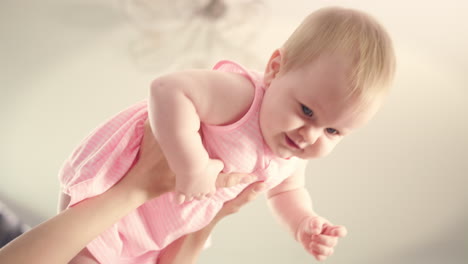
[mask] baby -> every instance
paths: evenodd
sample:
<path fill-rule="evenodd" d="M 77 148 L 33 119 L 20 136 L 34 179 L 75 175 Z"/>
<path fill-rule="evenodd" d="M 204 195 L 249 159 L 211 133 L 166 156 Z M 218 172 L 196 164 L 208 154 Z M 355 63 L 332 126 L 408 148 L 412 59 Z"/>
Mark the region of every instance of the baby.
<path fill-rule="evenodd" d="M 249 185 L 249 181 L 229 188 L 215 189 L 215 182 L 219 173 L 241 172 L 255 175 L 255 181 L 264 181 L 269 203 L 279 218 L 306 250 L 321 261 L 333 252 L 325 245 L 331 242 L 328 238 L 341 236 L 347 231 L 341 226 L 334 226 L 313 210 L 308 192 L 304 187 L 306 160 L 326 156 L 342 138 L 364 125 L 372 118 L 384 99 L 393 76 L 395 61 L 391 40 L 381 25 L 368 15 L 359 11 L 341 8 L 324 8 L 310 14 L 283 45 L 273 52 L 263 74 L 248 70 L 235 62 L 221 61 L 211 70 L 196 70 L 179 72 L 160 77 L 152 82 L 149 100 L 141 102 L 121 112 L 105 123 L 84 140 L 65 164 L 60 174 L 64 195 L 70 198 L 69 206 L 104 192 L 117 182 L 135 162 L 146 122 L 148 122 L 171 168 L 176 175 L 176 190 L 148 202 L 124 218 L 89 244 L 86 249 L 101 263 L 155 263 L 162 250 L 177 238 L 200 229 L 210 222 L 225 202 L 233 198 Z"/>

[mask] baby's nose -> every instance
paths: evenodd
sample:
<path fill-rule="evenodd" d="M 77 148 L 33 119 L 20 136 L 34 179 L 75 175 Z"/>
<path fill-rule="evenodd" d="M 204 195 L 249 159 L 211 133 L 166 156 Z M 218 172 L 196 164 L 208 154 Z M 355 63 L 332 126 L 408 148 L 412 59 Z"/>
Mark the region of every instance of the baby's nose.
<path fill-rule="evenodd" d="M 308 144 L 313 145 L 319 139 L 322 134 L 322 133 L 321 129 L 311 126 L 306 126 L 303 128 L 303 132 L 302 135 L 304 139 Z"/>

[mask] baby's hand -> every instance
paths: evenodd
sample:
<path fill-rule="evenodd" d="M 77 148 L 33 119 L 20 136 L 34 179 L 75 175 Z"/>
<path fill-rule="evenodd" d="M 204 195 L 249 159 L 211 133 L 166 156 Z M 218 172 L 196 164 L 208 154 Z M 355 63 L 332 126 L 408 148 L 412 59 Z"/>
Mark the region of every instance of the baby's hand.
<path fill-rule="evenodd" d="M 176 175 L 176 201 L 181 204 L 187 201 L 191 201 L 195 199 L 199 200 L 207 198 L 214 194 L 216 190 L 215 183 L 219 173 L 223 169 L 224 165 L 220 160 L 210 159 L 204 169 L 201 170 L 195 173 L 180 175 Z"/>
<path fill-rule="evenodd" d="M 296 237 L 303 246 L 307 252 L 311 254 L 319 261 L 325 260 L 328 257 L 333 254 L 334 248 L 337 244 L 338 238 L 346 236 L 347 232 L 346 228 L 343 226 L 336 226 L 332 225 L 329 221 L 322 217 L 318 216 L 310 216 L 302 221 L 298 228 Z"/>

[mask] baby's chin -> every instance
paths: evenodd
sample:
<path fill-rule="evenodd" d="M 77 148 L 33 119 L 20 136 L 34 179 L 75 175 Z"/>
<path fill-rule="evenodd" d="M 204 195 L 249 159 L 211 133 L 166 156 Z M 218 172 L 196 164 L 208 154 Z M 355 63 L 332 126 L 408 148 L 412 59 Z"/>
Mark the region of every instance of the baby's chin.
<path fill-rule="evenodd" d="M 293 156 L 295 155 L 289 154 L 287 155 L 276 155 L 279 157 L 283 159 L 287 159 L 288 160 L 296 156 Z"/>
<path fill-rule="evenodd" d="M 295 156 L 290 150 L 281 148 L 275 149 L 269 148 L 272 150 L 273 154 L 277 156 L 278 157 L 285 159 L 289 159 Z"/>
<path fill-rule="evenodd" d="M 332 152 L 330 151 L 326 152 L 322 152 L 306 153 L 302 153 L 298 155 L 296 156 L 301 159 L 308 160 L 322 158 L 327 156 Z"/>

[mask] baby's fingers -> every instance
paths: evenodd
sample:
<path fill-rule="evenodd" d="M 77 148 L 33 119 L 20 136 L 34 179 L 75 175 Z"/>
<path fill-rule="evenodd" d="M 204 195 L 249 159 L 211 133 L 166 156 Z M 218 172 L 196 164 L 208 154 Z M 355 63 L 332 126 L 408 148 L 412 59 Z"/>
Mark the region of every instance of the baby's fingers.
<path fill-rule="evenodd" d="M 179 192 L 176 192 L 175 197 L 175 199 L 176 203 L 180 205 L 181 204 L 185 202 L 186 198 L 187 197 L 183 194 Z"/>
<path fill-rule="evenodd" d="M 311 241 L 312 241 L 310 245 L 311 245 L 314 243 L 315 243 L 328 247 L 332 248 L 336 246 L 338 242 L 338 237 L 331 236 L 325 235 L 313 235 L 311 239 Z"/>
<path fill-rule="evenodd" d="M 326 226 L 324 231 L 323 234 L 326 235 L 330 236 L 339 237 L 341 238 L 346 236 L 348 232 L 345 226 Z"/>
<path fill-rule="evenodd" d="M 321 217 L 315 217 L 311 219 L 309 223 L 310 232 L 309 233 L 313 235 L 316 235 L 321 234 L 324 228 L 326 223 L 324 219 Z"/>
<path fill-rule="evenodd" d="M 319 261 L 325 260 L 328 257 L 333 254 L 334 251 L 333 248 L 314 243 L 312 243 L 309 245 L 308 252 L 311 254 Z"/>
<path fill-rule="evenodd" d="M 194 201 L 192 200 L 196 197 L 192 196 L 189 196 L 179 192 L 176 192 L 175 197 L 175 199 L 176 203 L 180 205 L 184 203 L 185 202 L 189 202 Z"/>
<path fill-rule="evenodd" d="M 318 256 L 321 255 L 325 256 L 329 256 L 333 254 L 333 248 L 321 244 L 315 243 L 311 243 L 309 246 L 309 247 L 313 254 Z"/>
<path fill-rule="evenodd" d="M 315 253 L 314 251 L 313 255 L 317 261 L 321 261 L 326 260 L 329 256 L 333 254 L 333 249 L 331 249 L 330 253 L 327 253 L 327 255 L 322 254 L 318 253 Z"/>
<path fill-rule="evenodd" d="M 320 255 L 314 255 L 314 257 L 315 257 L 317 261 L 322 261 L 326 259 L 327 257 L 328 256 Z"/>

